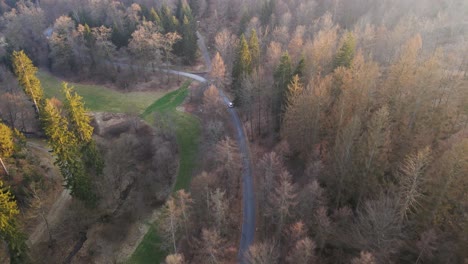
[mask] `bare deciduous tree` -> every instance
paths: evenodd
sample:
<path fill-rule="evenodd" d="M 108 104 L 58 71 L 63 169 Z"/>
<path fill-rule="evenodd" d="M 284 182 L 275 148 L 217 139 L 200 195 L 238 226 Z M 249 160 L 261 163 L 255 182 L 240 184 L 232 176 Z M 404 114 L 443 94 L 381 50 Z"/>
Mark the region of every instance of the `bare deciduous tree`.
<path fill-rule="evenodd" d="M 311 264 L 316 263 L 316 258 L 314 252 L 316 246 L 315 244 L 310 238 L 306 237 L 306 238 L 299 240 L 294 247 L 290 252 L 288 255 L 287 259 L 287 263 L 296 264 Z"/>
<path fill-rule="evenodd" d="M 274 242 L 263 242 L 261 243 L 257 243 L 251 246 L 246 254 L 247 263 L 252 264 L 275 264 L 279 263 L 279 253 L 276 247 Z"/>
<path fill-rule="evenodd" d="M 183 264 L 185 263 L 184 258 L 185 257 L 181 254 L 171 254 L 167 256 L 166 256 L 165 260 L 165 264 Z"/>
<path fill-rule="evenodd" d="M 407 156 L 404 162 L 400 167 L 400 210 L 401 218 L 403 219 L 407 218 L 410 211 L 415 211 L 419 205 L 419 201 L 422 195 L 422 184 L 424 184 L 424 173 L 429 161 L 430 155 L 430 149 L 426 147 L 415 154 Z"/>
<path fill-rule="evenodd" d="M 207 263 L 214 264 L 223 263 L 223 259 L 225 254 L 225 250 L 226 242 L 220 235 L 218 229 L 207 229 L 203 228 L 201 238 L 199 242 L 198 240 L 197 247 L 197 257 L 200 263 Z"/>
<path fill-rule="evenodd" d="M 365 251 L 361 251 L 360 254 L 360 256 L 353 259 L 352 259 L 351 263 L 354 264 L 375 264 L 377 263 L 374 257 L 371 253 Z"/>
<path fill-rule="evenodd" d="M 426 231 L 421 234 L 420 239 L 416 242 L 416 246 L 419 251 L 418 257 L 416 261 L 416 264 L 417 264 L 421 261 L 430 261 L 434 257 L 434 253 L 437 248 L 437 242 L 438 238 L 437 235 L 433 229 L 429 229 L 431 230 Z"/>
<path fill-rule="evenodd" d="M 175 196 L 176 202 L 181 214 L 186 236 L 188 236 L 188 228 L 190 216 L 191 214 L 193 201 L 191 197 L 190 193 L 188 193 L 184 190 L 180 190 L 176 192 Z"/>
<path fill-rule="evenodd" d="M 363 250 L 372 251 L 379 263 L 382 262 L 388 261 L 392 255 L 397 252 L 401 244 L 403 236 L 398 206 L 394 199 L 386 196 L 384 196 L 378 200 L 366 201 L 357 213 L 357 220 L 356 225 L 353 230 L 354 232 L 355 245 L 360 247 Z"/>
<path fill-rule="evenodd" d="M 216 86 L 221 88 L 224 87 L 225 83 L 229 82 L 229 80 L 226 80 L 226 67 L 222 58 L 219 52 L 217 52 L 212 62 L 212 68 L 210 74 L 210 78 L 214 81 Z"/>
<path fill-rule="evenodd" d="M 204 91 L 203 95 L 203 106 L 206 113 L 211 114 L 215 117 L 220 117 L 222 114 L 223 108 L 222 101 L 217 88 L 213 85 L 210 85 L 209 88 Z"/>
<path fill-rule="evenodd" d="M 227 217 L 229 206 L 228 201 L 227 201 L 225 196 L 225 192 L 221 190 L 217 187 L 214 192 L 210 192 L 209 199 L 209 201 L 208 201 L 211 214 L 213 216 L 216 229 L 223 233 L 223 230 L 227 229 L 226 228 Z"/>
<path fill-rule="evenodd" d="M 259 165 L 258 173 L 259 177 L 259 183 L 260 189 L 257 193 L 257 198 L 259 202 L 265 206 L 269 206 L 269 195 L 274 191 L 276 177 L 280 174 L 283 169 L 282 163 L 279 157 L 273 152 L 264 155 L 262 159 L 260 160 Z M 267 218 L 267 209 L 262 209 L 264 210 L 260 210 L 261 219 L 263 219 L 263 223 L 264 231 L 266 231 Z"/>
<path fill-rule="evenodd" d="M 271 219 L 273 219 L 276 225 L 277 233 L 277 239 L 282 231 L 284 225 L 288 220 L 292 213 L 296 204 L 296 192 L 295 187 L 292 182 L 292 176 L 286 171 L 282 171 L 277 182 L 273 192 L 270 193 L 269 197 L 269 203 L 270 207 L 267 212 Z"/>
<path fill-rule="evenodd" d="M 237 48 L 238 38 L 227 29 L 225 28 L 216 34 L 215 41 L 215 45 L 216 49 L 220 54 L 223 59 L 226 66 L 226 72 L 230 73 L 232 70 L 233 65 L 234 61 L 235 51 L 236 46 Z"/>
<path fill-rule="evenodd" d="M 160 223 L 158 227 L 163 238 L 165 242 L 161 245 L 167 249 L 171 249 L 171 252 L 177 253 L 177 243 L 180 236 L 181 222 L 181 210 L 177 207 L 176 200 L 171 196 L 167 201 L 162 215 Z"/>
<path fill-rule="evenodd" d="M 218 143 L 216 147 L 216 159 L 218 163 L 222 166 L 222 170 L 224 177 L 224 181 L 227 187 L 227 193 L 228 197 L 237 197 L 239 194 L 241 173 L 240 172 L 240 156 L 238 148 L 234 141 L 231 138 L 227 137 Z"/>

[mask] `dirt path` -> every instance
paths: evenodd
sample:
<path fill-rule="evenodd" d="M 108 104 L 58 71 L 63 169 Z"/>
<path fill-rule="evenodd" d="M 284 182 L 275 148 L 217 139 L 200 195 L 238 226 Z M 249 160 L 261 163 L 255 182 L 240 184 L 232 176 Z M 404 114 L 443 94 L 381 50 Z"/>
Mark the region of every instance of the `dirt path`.
<path fill-rule="evenodd" d="M 59 196 L 58 196 L 48 212 L 46 218 L 50 226 L 54 226 L 71 200 L 71 197 L 68 190 L 63 189 Z M 53 158 L 49 152 L 49 149 L 44 144 L 28 141 L 27 146 L 33 149 L 42 153 L 46 157 L 50 157 L 49 161 L 52 168 L 49 173 L 49 177 L 57 179 L 61 179 L 61 176 L 59 172 L 57 167 L 53 165 Z M 33 245 L 39 242 L 46 240 L 48 236 L 45 221 L 40 221 L 40 222 L 32 232 L 31 232 L 27 242 L 29 245 Z"/>
<path fill-rule="evenodd" d="M 48 221 L 50 226 L 54 226 L 61 215 L 63 211 L 67 206 L 71 200 L 71 197 L 68 190 L 64 189 L 51 208 L 48 213 L 46 217 Z M 41 221 L 40 223 L 31 234 L 27 242 L 29 245 L 33 245 L 46 239 L 47 239 L 47 231 L 45 222 Z"/>

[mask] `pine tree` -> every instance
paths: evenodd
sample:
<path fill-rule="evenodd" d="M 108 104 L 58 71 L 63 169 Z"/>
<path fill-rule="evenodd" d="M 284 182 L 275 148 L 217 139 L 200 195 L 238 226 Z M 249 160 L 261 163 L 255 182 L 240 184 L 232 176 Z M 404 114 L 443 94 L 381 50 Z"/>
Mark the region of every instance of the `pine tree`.
<path fill-rule="evenodd" d="M 70 124 L 66 117 L 62 116 L 62 113 L 48 99 L 44 106 L 44 110 L 42 116 L 41 115 L 45 133 L 48 138 L 48 142 L 57 157 L 55 164 L 59 167 L 65 181 L 65 187 L 70 190 L 72 196 L 77 198 L 85 202 L 90 206 L 94 205 L 96 197 L 93 191 L 91 180 L 87 172 L 83 158 L 82 149 L 84 144 L 80 144 L 80 138 L 70 128 Z M 93 162 L 98 162 L 98 158 Z"/>
<path fill-rule="evenodd" d="M 354 57 L 356 45 L 355 38 L 353 34 L 352 33 L 348 33 L 345 38 L 343 43 L 336 55 L 333 62 L 333 68 L 335 69 L 339 67 L 344 67 L 349 68 Z"/>
<path fill-rule="evenodd" d="M 262 23 L 262 25 L 269 25 L 271 20 L 271 18 L 276 8 L 276 0 L 266 0 L 268 1 L 264 1 L 264 3 L 262 7 L 260 19 Z"/>
<path fill-rule="evenodd" d="M 6 174 L 9 175 L 9 173 L 2 159 L 10 157 L 13 153 L 14 147 L 13 137 L 13 133 L 9 127 L 2 123 L 0 123 L 0 162 Z"/>
<path fill-rule="evenodd" d="M 33 102 L 37 113 L 39 114 L 40 106 L 41 102 L 43 98 L 43 91 L 39 79 L 36 77 L 37 69 L 32 62 L 23 51 L 13 51 L 13 67 L 19 83 L 23 88 L 25 92 L 30 98 Z"/>
<path fill-rule="evenodd" d="M 242 87 L 241 88 L 242 79 L 244 75 L 249 75 L 252 71 L 252 59 L 248 45 L 244 35 L 242 35 L 239 44 L 237 51 L 237 55 L 234 64 L 232 76 L 232 87 L 235 97 L 234 103 L 237 105 L 240 103 L 241 99 Z"/>
<path fill-rule="evenodd" d="M 286 97 L 288 85 L 290 84 L 292 77 L 292 69 L 291 60 L 288 52 L 284 52 L 280 60 L 280 63 L 277 68 L 274 74 L 275 88 L 276 97 L 273 103 L 273 108 L 274 114 L 277 119 L 277 124 L 279 129 L 279 124 L 282 117 L 281 116 L 286 109 Z"/>
<path fill-rule="evenodd" d="M 65 96 L 65 100 L 64 107 L 66 111 L 70 129 L 77 137 L 80 143 L 87 143 L 92 140 L 93 128 L 90 124 L 90 118 L 86 112 L 84 105 L 83 98 L 76 93 L 73 89 L 73 87 L 69 87 L 67 83 L 63 82 L 62 85 L 62 91 Z"/>
<path fill-rule="evenodd" d="M 67 113 L 67 118 L 70 132 L 74 134 L 78 142 L 77 142 L 83 164 L 89 174 L 89 171 L 93 168 L 98 176 L 102 173 L 104 162 L 92 138 L 93 128 L 90 124 L 90 118 L 87 112 L 81 97 L 73 89 L 73 87 L 69 87 L 67 83 L 63 82 L 62 85 L 62 90 L 65 96 L 65 100 L 64 107 Z"/>
<path fill-rule="evenodd" d="M 189 0 L 189 5 L 193 13 L 194 17 L 199 17 L 200 15 L 200 3 L 199 1 L 201 0 Z"/>
<path fill-rule="evenodd" d="M 163 6 L 162 10 L 163 18 L 162 17 L 163 23 L 168 24 L 168 26 L 164 26 L 166 33 L 176 31 L 180 34 L 182 38 L 181 41 L 177 42 L 174 48 L 175 53 L 183 57 L 184 63 L 189 64 L 194 63 L 197 57 L 197 52 L 198 48 L 197 43 L 196 29 L 196 25 L 191 9 L 186 0 L 178 0 L 176 7 L 175 16 L 172 15 L 167 7 Z M 176 27 L 174 28 L 169 28 L 170 23 Z M 169 22 L 169 17 L 172 17 L 172 22 Z"/>
<path fill-rule="evenodd" d="M 298 75 L 301 80 L 304 76 L 305 66 L 306 68 L 305 62 L 305 58 L 303 57 L 302 56 L 298 63 L 296 67 L 293 72 L 293 76 Z"/>
<path fill-rule="evenodd" d="M 158 14 L 154 8 L 151 8 L 149 16 L 149 20 L 153 22 L 155 22 L 153 23 L 159 27 L 161 27 L 163 26 L 161 20 L 160 16 Z M 161 30 L 164 31 L 164 29 Z"/>
<path fill-rule="evenodd" d="M 241 35 L 245 33 L 247 26 L 251 18 L 251 15 L 245 10 L 244 10 L 241 17 L 239 24 L 239 28 L 238 35 Z"/>
<path fill-rule="evenodd" d="M 58 159 L 65 161 L 70 161 L 74 159 L 75 149 L 77 148 L 78 142 L 77 138 L 74 135 L 68 128 L 69 124 L 67 119 L 63 117 L 59 109 L 55 106 L 54 106 L 50 100 L 46 100 L 43 113 L 41 116 L 41 120 L 43 123 L 45 133 L 48 138 L 48 142 L 54 153 L 57 155 Z"/>
<path fill-rule="evenodd" d="M 172 13 L 171 9 L 164 3 L 161 7 L 159 16 L 161 20 L 163 31 L 165 33 L 173 32 L 177 30 L 178 23 L 177 19 Z"/>
<path fill-rule="evenodd" d="M 19 213 L 16 201 L 15 201 L 13 196 L 7 187 L 4 187 L 4 183 L 0 180 L 0 238 L 6 241 L 10 253 L 11 263 L 23 263 L 22 260 L 24 260 L 26 247 L 25 240 L 25 236 L 20 232 L 16 217 Z"/>
<path fill-rule="evenodd" d="M 257 68 L 259 67 L 260 59 L 260 51 L 259 42 L 256 30 L 254 29 L 252 29 L 249 41 L 249 49 L 251 56 L 251 62 L 252 68 Z"/>
<path fill-rule="evenodd" d="M 190 64 L 194 63 L 197 57 L 197 50 L 198 50 L 196 33 L 195 26 L 192 15 L 188 16 L 184 16 L 183 22 L 181 26 L 182 27 L 180 31 L 182 36 L 182 42 L 181 40 L 183 51 L 183 55 L 185 63 Z"/>

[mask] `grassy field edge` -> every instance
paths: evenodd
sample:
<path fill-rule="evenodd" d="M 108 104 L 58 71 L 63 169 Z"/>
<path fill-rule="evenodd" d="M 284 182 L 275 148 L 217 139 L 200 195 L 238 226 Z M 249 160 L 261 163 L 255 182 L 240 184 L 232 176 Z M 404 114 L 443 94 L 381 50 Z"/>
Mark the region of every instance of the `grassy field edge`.
<path fill-rule="evenodd" d="M 197 153 L 201 127 L 199 119 L 188 113 L 175 110 L 185 99 L 188 94 L 188 88 L 191 82 L 185 82 L 179 89 L 169 93 L 157 100 L 146 109 L 141 116 L 146 120 L 150 122 L 154 121 L 151 116 L 152 113 L 159 112 L 159 113 L 170 112 L 175 122 L 175 129 L 180 158 L 178 174 L 173 188 L 173 192 L 182 189 L 188 189 L 191 180 L 192 172 L 194 167 Z M 158 244 L 161 243 L 161 239 L 158 235 L 155 223 L 152 223 L 147 233 L 130 258 L 127 263 L 132 264 L 138 264 L 161 263 L 164 259 L 167 253 L 159 249 Z"/>

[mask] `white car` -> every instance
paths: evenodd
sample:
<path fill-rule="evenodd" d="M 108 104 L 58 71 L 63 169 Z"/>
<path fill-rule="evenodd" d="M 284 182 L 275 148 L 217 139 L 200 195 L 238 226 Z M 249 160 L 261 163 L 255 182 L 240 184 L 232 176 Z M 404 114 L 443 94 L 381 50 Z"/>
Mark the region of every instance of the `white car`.
<path fill-rule="evenodd" d="M 228 102 L 228 106 L 229 108 L 233 108 L 234 107 L 233 102 Z"/>

